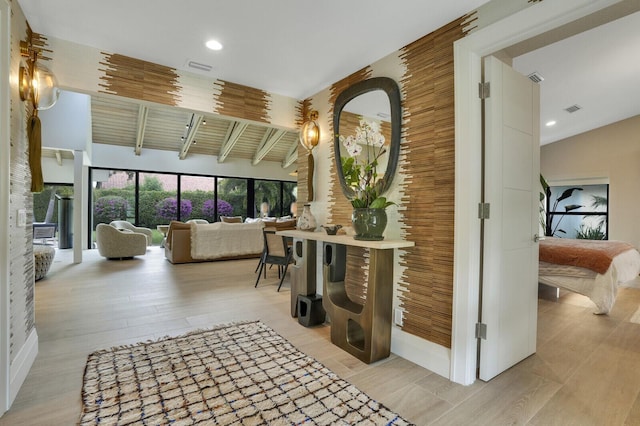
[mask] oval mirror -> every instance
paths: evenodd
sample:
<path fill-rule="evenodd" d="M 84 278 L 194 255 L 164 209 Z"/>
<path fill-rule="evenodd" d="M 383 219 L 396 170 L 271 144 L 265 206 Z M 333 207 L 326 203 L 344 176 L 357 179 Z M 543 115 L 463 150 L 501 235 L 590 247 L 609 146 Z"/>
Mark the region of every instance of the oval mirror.
<path fill-rule="evenodd" d="M 347 185 L 343 171 L 343 159 L 347 159 L 350 155 L 340 140 L 340 136 L 347 137 L 355 134 L 361 120 L 377 123 L 385 140 L 377 165 L 379 197 L 389 189 L 396 171 L 400 148 L 401 106 L 399 87 L 393 79 L 385 77 L 378 77 L 365 80 L 351 86 L 339 94 L 335 102 L 333 115 L 334 137 L 334 152 L 337 170 L 342 190 L 345 196 L 351 201 L 356 195 L 354 189 Z M 355 160 L 368 163 L 367 156 L 372 154 L 364 148 L 357 156 Z"/>

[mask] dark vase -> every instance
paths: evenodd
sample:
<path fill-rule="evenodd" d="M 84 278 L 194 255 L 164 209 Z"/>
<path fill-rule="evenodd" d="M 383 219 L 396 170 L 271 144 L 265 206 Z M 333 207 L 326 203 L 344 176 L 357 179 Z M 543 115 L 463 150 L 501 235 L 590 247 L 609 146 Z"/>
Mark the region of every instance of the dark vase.
<path fill-rule="evenodd" d="M 361 240 L 378 241 L 384 239 L 383 235 L 387 222 L 386 209 L 355 208 L 352 213 L 352 224 L 355 232 L 354 239 Z"/>

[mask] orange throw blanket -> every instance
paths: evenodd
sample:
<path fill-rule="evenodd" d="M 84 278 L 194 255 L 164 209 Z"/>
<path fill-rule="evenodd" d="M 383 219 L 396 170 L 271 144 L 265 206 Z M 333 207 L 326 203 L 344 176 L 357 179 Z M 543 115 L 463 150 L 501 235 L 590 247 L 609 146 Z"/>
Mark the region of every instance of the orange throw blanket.
<path fill-rule="evenodd" d="M 540 241 L 539 252 L 539 260 L 550 263 L 580 267 L 589 269 L 601 274 L 606 273 L 614 257 L 628 250 L 634 249 L 634 247 L 626 242 L 616 241 L 586 240 L 570 239 L 548 237 Z"/>

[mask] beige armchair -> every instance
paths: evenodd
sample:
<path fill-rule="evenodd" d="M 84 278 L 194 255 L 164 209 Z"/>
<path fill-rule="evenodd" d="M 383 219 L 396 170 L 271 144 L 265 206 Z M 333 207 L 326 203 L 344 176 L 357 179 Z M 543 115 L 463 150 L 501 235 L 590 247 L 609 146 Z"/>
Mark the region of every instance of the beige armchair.
<path fill-rule="evenodd" d="M 120 230 L 111 225 L 103 224 L 98 224 L 96 230 L 96 241 L 99 254 L 104 257 L 111 259 L 116 259 L 129 258 L 140 255 L 146 254 L 147 246 L 147 238 L 144 234 L 135 232 L 128 230 Z"/>
<path fill-rule="evenodd" d="M 119 220 L 115 220 L 110 223 L 110 225 L 118 229 L 124 229 L 129 230 L 136 233 L 140 233 L 145 235 L 147 239 L 147 246 L 152 245 L 152 230 L 148 228 L 136 226 L 127 221 Z"/>

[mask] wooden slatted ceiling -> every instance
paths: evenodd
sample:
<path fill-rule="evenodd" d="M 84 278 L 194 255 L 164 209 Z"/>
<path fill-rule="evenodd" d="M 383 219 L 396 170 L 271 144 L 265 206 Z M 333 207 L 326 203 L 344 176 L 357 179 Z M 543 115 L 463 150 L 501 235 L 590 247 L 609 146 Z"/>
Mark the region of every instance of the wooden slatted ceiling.
<path fill-rule="evenodd" d="M 94 143 L 98 143 L 123 146 L 129 146 L 134 147 L 136 137 L 138 109 L 137 104 L 116 98 L 110 98 L 92 97 L 91 101 L 92 117 L 92 138 Z"/>
<path fill-rule="evenodd" d="M 227 133 L 230 121 L 222 119 L 207 117 L 206 120 L 206 124 L 201 124 L 196 137 L 197 144 L 191 146 L 189 153 L 211 155 L 218 155 L 220 148 Z"/>
<path fill-rule="evenodd" d="M 290 148 L 292 144 L 296 143 L 299 139 L 297 132 L 287 132 L 267 155 L 264 157 L 263 161 L 282 162 L 288 153 Z"/>
<path fill-rule="evenodd" d="M 179 150 L 182 144 L 181 137 L 185 135 L 186 125 L 190 121 L 191 113 L 173 108 L 150 108 L 148 114 L 144 140 L 143 149 L 152 147 L 155 149 L 175 151 Z"/>
<path fill-rule="evenodd" d="M 91 97 L 92 111 L 93 141 L 97 143 L 125 146 L 135 148 L 139 104 L 121 97 L 104 95 Z M 192 112 L 175 107 L 145 103 L 148 110 L 142 149 L 155 149 L 179 152 L 182 145 L 181 137 L 185 136 L 186 124 L 190 122 Z M 234 120 L 219 116 L 204 114 L 207 124 L 200 125 L 195 136 L 196 143 L 191 145 L 189 153 L 193 154 L 218 155 L 221 146 L 227 135 L 228 129 Z M 270 127 L 252 123 L 248 125 L 232 151 L 229 157 L 251 160 Z M 298 139 L 297 130 L 288 131 L 284 136 L 262 160 L 265 161 L 283 162 L 292 143 Z"/>

